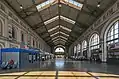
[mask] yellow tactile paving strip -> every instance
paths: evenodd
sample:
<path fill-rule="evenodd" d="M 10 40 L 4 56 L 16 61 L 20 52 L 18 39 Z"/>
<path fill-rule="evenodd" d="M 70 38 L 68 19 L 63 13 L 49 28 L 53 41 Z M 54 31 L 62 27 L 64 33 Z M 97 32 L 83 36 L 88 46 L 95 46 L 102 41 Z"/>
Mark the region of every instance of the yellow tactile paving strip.
<path fill-rule="evenodd" d="M 66 71 L 59 71 L 58 74 L 58 79 L 95 79 L 95 78 L 90 76 L 88 73 L 84 72 L 80 72 Z M 63 76 L 64 76 L 64 77 L 63 78 Z"/>
<path fill-rule="evenodd" d="M 81 72 L 69 71 L 58 71 L 58 78 L 56 79 L 119 79 L 119 75 L 109 74 L 104 73 L 100 73 L 88 72 L 89 73 L 85 72 Z M 56 77 L 56 71 L 32 71 L 28 72 L 21 72 L 7 73 L 0 74 L 0 79 L 55 79 Z"/>
<path fill-rule="evenodd" d="M 71 76 L 75 76 L 71 73 L 73 72 L 67 71 L 59 71 L 58 74 L 58 76 L 64 76 L 62 75 Z"/>
<path fill-rule="evenodd" d="M 90 72 L 92 75 L 98 77 L 100 79 L 119 79 L 119 75 L 111 74 L 102 73 L 98 73 Z"/>
<path fill-rule="evenodd" d="M 1 75 L 22 75 L 27 72 L 15 72 L 13 73 L 6 73 L 0 74 Z"/>

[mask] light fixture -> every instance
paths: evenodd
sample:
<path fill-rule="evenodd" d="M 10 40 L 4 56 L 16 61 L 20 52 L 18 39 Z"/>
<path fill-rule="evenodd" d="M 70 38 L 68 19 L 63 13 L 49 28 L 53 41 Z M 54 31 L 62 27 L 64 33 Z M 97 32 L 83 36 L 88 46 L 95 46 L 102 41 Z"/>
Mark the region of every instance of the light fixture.
<path fill-rule="evenodd" d="M 59 5 L 60 9 L 62 6 L 60 3 Z"/>
<path fill-rule="evenodd" d="M 97 7 L 100 7 L 100 2 L 98 2 Z"/>
<path fill-rule="evenodd" d="M 23 7 L 24 6 L 20 5 L 20 9 L 23 9 Z"/>

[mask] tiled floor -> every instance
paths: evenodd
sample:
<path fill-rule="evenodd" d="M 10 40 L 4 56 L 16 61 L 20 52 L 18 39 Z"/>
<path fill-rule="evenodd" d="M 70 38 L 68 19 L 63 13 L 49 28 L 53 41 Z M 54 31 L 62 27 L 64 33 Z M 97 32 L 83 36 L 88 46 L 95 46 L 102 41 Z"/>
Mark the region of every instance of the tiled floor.
<path fill-rule="evenodd" d="M 115 78 L 118 77 L 119 77 L 119 75 L 108 74 L 102 73 L 87 72 L 83 72 L 69 71 L 58 71 L 57 76 L 56 75 L 56 71 L 32 71 L 30 72 L 15 72 L 17 73 L 13 72 L 15 73 L 10 73 L 0 74 L 0 79 L 119 79 L 119 78 Z"/>
<path fill-rule="evenodd" d="M 57 60 L 53 60 L 42 62 L 41 64 L 35 65 L 33 66 L 35 67 L 32 67 L 28 66 L 28 68 L 20 69 L 4 70 L 0 70 L 0 79 L 119 79 L 119 70 L 118 65 L 109 65 L 102 63 L 91 63 L 87 61 L 74 61 L 70 60 L 56 59 Z"/>

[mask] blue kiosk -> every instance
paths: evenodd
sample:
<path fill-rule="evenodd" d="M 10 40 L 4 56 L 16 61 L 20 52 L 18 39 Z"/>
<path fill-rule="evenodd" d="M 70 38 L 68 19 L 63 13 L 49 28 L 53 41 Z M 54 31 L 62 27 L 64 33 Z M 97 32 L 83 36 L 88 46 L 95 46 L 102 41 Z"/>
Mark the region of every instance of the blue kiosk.
<path fill-rule="evenodd" d="M 14 48 L 3 48 L 1 49 L 0 50 L 0 60 L 1 62 L 0 63 L 5 62 L 7 62 L 12 59 L 15 63 L 16 61 L 18 65 L 17 64 L 17 68 L 21 68 L 26 67 L 30 65 L 34 65 L 32 64 L 40 61 L 36 61 L 39 59 L 37 59 L 40 53 L 40 51 L 32 49 L 28 49 Z"/>

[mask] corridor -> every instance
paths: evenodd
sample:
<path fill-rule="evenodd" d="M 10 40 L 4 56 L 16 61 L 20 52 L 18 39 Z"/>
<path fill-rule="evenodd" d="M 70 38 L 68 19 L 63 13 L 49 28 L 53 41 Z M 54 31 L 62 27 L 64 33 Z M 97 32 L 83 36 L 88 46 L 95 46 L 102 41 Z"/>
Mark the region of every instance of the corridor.
<path fill-rule="evenodd" d="M 42 62 L 38 64 L 34 67 L 30 67 L 30 65 L 28 68 L 15 70 L 9 70 L 5 71 L 1 70 L 0 73 L 0 79 L 119 79 L 119 74 L 118 70 L 119 72 L 118 66 L 102 64 L 98 63 L 91 63 L 87 61 L 73 61 L 68 59 L 66 60 L 60 58 L 58 59 L 54 59 Z"/>

